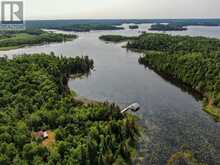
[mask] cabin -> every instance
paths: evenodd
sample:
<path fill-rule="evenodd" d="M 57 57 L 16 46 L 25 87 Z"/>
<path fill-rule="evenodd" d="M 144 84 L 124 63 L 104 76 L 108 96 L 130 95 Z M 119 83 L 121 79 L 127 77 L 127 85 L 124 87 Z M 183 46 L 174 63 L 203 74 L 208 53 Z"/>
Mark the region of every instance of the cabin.
<path fill-rule="evenodd" d="M 48 138 L 48 132 L 46 131 L 37 131 L 39 132 L 34 132 L 33 131 L 32 136 L 39 138 L 43 138 L 44 139 Z"/>

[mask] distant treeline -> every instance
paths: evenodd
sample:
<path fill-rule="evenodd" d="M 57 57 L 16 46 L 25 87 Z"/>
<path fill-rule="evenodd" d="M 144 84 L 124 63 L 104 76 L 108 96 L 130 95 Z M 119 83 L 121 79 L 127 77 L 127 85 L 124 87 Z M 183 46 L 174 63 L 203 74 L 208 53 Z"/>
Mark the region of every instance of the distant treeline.
<path fill-rule="evenodd" d="M 220 25 L 220 19 L 114 19 L 108 20 L 104 19 L 96 20 L 88 19 L 84 19 L 82 20 L 37 20 L 31 21 L 27 20 L 26 22 L 26 26 L 28 29 L 31 28 L 49 28 L 47 29 L 54 28 L 59 28 L 65 26 L 71 26 L 77 24 L 93 24 L 115 25 L 119 25 L 127 23 L 129 24 L 131 23 L 135 24 L 150 23 L 159 23 L 178 24 L 183 26 L 194 25 L 213 26 Z"/>
<path fill-rule="evenodd" d="M 94 30 L 120 30 L 125 28 L 121 27 L 118 27 L 113 25 L 97 24 L 76 24 L 74 25 L 66 26 L 58 27 L 51 28 L 54 29 L 68 31 L 83 32 L 88 32 Z"/>

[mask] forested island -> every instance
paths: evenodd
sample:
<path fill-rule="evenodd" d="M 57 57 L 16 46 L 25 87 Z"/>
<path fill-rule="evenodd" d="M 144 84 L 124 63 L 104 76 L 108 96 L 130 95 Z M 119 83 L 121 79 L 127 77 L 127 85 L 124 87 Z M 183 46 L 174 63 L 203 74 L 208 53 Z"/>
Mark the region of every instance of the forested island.
<path fill-rule="evenodd" d="M 129 29 L 138 29 L 140 27 L 137 25 L 131 25 L 130 24 Z"/>
<path fill-rule="evenodd" d="M 151 26 L 149 30 L 154 31 L 183 31 L 187 30 L 187 28 L 180 25 L 172 24 L 155 24 L 151 25 Z"/>
<path fill-rule="evenodd" d="M 140 64 L 143 64 L 153 69 L 160 74 L 170 78 L 173 80 L 177 80 L 181 82 L 202 95 L 204 99 L 204 110 L 213 116 L 216 121 L 220 121 L 220 74 L 220 40 L 218 39 L 202 37 L 178 36 L 174 36 L 163 34 L 145 33 L 127 43 L 127 48 L 133 50 L 141 51 L 145 53 L 145 55 L 139 59 Z M 113 38 L 120 38 L 118 36 L 110 37 Z M 122 39 L 127 37 L 120 36 Z"/>
<path fill-rule="evenodd" d="M 56 42 L 63 42 L 72 40 L 78 37 L 76 35 L 64 34 L 60 34 L 51 32 L 47 32 L 37 29 L 27 29 L 29 30 L 19 31 L 2 31 L 0 34 L 0 51 L 3 50 L 7 50 L 20 48 L 26 46 L 34 45 L 39 44 L 51 43 Z"/>
<path fill-rule="evenodd" d="M 75 25 L 64 26 L 51 28 L 54 29 L 66 31 L 84 32 L 88 32 L 94 30 L 120 30 L 124 29 L 123 27 L 119 27 L 114 25 L 102 24 L 73 24 Z"/>
<path fill-rule="evenodd" d="M 99 37 L 99 39 L 104 41 L 111 42 L 116 42 L 114 43 L 122 42 L 135 39 L 137 37 L 128 37 L 116 35 L 103 35 Z"/>
<path fill-rule="evenodd" d="M 8 165 L 15 164 L 20 164 L 24 165 L 29 164 L 37 165 L 42 164 L 116 164 L 131 164 L 132 155 L 135 153 L 136 139 L 139 135 L 139 129 L 136 123 L 136 117 L 128 114 L 121 115 L 119 107 L 106 103 L 102 103 L 91 105 L 84 105 L 80 102 L 74 99 L 75 95 L 67 86 L 68 79 L 71 74 L 87 74 L 93 67 L 93 61 L 86 57 L 78 57 L 72 58 L 58 57 L 51 53 L 50 55 L 44 54 L 22 55 L 10 60 L 5 57 L 0 58 L 0 132 L 0 164 Z"/>

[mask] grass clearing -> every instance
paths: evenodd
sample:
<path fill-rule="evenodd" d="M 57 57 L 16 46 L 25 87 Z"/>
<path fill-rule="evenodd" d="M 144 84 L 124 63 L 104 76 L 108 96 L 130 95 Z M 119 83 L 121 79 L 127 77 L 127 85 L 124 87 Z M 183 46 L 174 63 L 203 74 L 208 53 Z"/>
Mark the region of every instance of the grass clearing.
<path fill-rule="evenodd" d="M 36 45 L 44 43 L 63 42 L 70 41 L 76 38 L 78 38 L 74 35 L 58 34 L 56 34 L 56 33 L 40 31 L 39 33 L 35 33 L 26 31 L 22 32 L 18 32 L 5 34 L 0 35 L 0 51 L 8 51 L 6 50 L 17 49 L 26 46 Z"/>
<path fill-rule="evenodd" d="M 48 148 L 49 149 L 52 147 L 56 140 L 55 136 L 56 138 L 56 136 L 54 132 L 50 131 L 48 131 L 48 138 L 42 141 L 42 145 Z"/>

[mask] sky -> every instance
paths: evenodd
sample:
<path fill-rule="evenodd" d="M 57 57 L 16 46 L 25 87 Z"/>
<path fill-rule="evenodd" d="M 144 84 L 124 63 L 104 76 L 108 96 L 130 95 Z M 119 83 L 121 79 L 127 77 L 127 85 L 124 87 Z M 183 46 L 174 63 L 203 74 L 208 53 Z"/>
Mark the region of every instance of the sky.
<path fill-rule="evenodd" d="M 220 18 L 220 0 L 24 0 L 24 7 L 25 15 L 26 19 L 144 19 L 167 18 Z"/>

